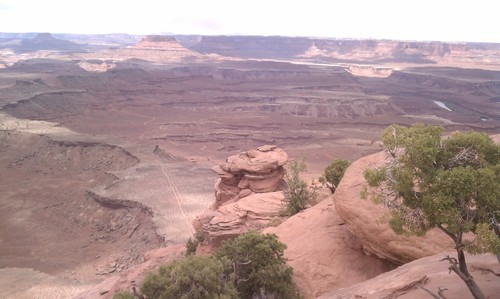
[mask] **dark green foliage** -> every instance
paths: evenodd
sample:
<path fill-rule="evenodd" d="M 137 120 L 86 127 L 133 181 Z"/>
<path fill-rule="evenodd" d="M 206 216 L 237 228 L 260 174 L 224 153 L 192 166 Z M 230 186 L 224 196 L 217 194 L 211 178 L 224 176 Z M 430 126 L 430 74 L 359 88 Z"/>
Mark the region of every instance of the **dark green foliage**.
<path fill-rule="evenodd" d="M 226 275 L 232 275 L 234 278 L 234 283 L 242 299 L 243 298 L 251 298 L 255 295 L 267 294 L 271 294 L 275 296 L 274 298 L 297 298 L 297 292 L 292 285 L 292 268 L 287 265 L 284 256 L 284 252 L 286 245 L 280 242 L 274 234 L 261 234 L 257 232 L 249 232 L 239 236 L 234 240 L 225 242 L 221 248 L 215 254 L 218 259 L 226 259 L 230 261 L 230 267 L 226 269 Z"/>
<path fill-rule="evenodd" d="M 203 242 L 205 238 L 205 235 L 203 231 L 199 231 L 195 233 L 194 238 L 189 238 L 189 239 L 186 243 L 186 251 L 185 255 L 187 256 L 190 255 L 195 254 L 199 243 Z"/>
<path fill-rule="evenodd" d="M 381 168 L 373 169 L 366 169 L 363 174 L 369 186 L 374 187 L 380 185 L 386 178 L 386 171 L 385 167 L 379 167 Z"/>
<path fill-rule="evenodd" d="M 113 299 L 135 299 L 135 297 L 132 293 L 128 292 L 118 292 L 113 295 Z"/>
<path fill-rule="evenodd" d="M 284 192 L 284 204 L 283 215 L 293 215 L 306 208 L 308 202 L 316 198 L 317 194 L 315 190 L 310 188 L 306 182 L 300 178 L 300 173 L 306 171 L 306 166 L 304 160 L 294 160 L 289 163 L 288 171 L 285 177 L 285 182 L 286 180 L 288 186 L 288 190 Z"/>
<path fill-rule="evenodd" d="M 190 255 L 184 259 L 175 261 L 167 265 L 161 266 L 158 273 L 149 273 L 145 278 L 141 288 L 142 293 L 146 298 L 165 299 L 175 298 L 184 299 L 219 298 L 238 298 L 237 292 L 234 286 L 231 282 L 232 279 L 224 274 L 225 267 L 223 262 L 212 257 Z"/>
<path fill-rule="evenodd" d="M 395 193 L 394 199 L 383 200 L 394 213 L 390 223 L 396 233 L 424 234 L 430 228 L 438 227 L 455 241 L 458 257 L 457 261 L 449 268 L 458 274 L 468 286 L 475 298 L 483 298 L 479 289 L 468 272 L 463 252 L 464 248 L 472 252 L 489 252 L 500 254 L 500 240 L 489 228 L 500 210 L 500 146 L 496 144 L 485 134 L 476 132 L 456 133 L 442 140 L 442 128 L 437 126 L 428 126 L 416 125 L 409 128 L 393 125 L 384 131 L 382 139 L 393 159 L 385 167 L 365 171 L 365 178 L 372 187 L 379 186 L 383 183 Z M 463 233 L 474 232 L 477 236 L 476 241 L 470 242 L 463 239 Z"/>
<path fill-rule="evenodd" d="M 261 234 L 257 232 L 248 232 L 230 241 L 225 242 L 222 247 L 211 256 L 204 256 L 188 255 L 185 259 L 176 261 L 161 267 L 157 273 L 151 273 L 146 276 L 141 287 L 142 294 L 151 299 L 181 298 L 179 299 L 204 298 L 266 298 L 270 295 L 277 299 L 282 298 L 301 298 L 292 284 L 292 268 L 287 265 L 283 253 L 286 246 L 278 240 L 275 235 L 267 234 Z"/>
<path fill-rule="evenodd" d="M 328 187 L 332 193 L 334 193 L 344 174 L 346 170 L 350 163 L 348 160 L 336 159 L 329 165 L 325 168 L 324 173 L 319 179 L 320 182 Z"/>
<path fill-rule="evenodd" d="M 195 254 L 197 249 L 198 243 L 199 242 L 195 239 L 189 238 L 187 242 L 186 243 L 186 250 L 185 255 L 187 256 Z"/>

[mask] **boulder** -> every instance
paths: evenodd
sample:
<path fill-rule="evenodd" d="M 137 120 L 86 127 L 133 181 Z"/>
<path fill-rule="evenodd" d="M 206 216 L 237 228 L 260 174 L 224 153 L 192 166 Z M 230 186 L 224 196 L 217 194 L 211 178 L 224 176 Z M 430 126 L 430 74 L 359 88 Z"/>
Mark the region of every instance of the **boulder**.
<path fill-rule="evenodd" d="M 452 257 L 456 256 L 456 252 L 449 252 L 422 258 L 409 263 L 371 279 L 353 286 L 329 292 L 319 297 L 323 299 L 337 299 L 360 298 L 370 299 L 387 298 L 427 299 L 433 297 L 420 287 L 420 285 L 437 295 L 439 288 L 447 288 L 443 295 L 447 298 L 473 298 L 465 284 L 454 272 L 448 271 L 449 263 L 446 261 L 439 261 L 448 254 Z M 500 269 L 500 265 L 494 256 L 489 254 L 482 254 L 484 255 L 466 256 L 469 270 L 477 283 L 483 292 L 486 298 L 498 298 Z"/>
<path fill-rule="evenodd" d="M 362 245 L 358 239 L 347 230 L 344 221 L 335 210 L 331 196 L 316 205 L 289 218 L 278 226 L 266 228 L 263 232 L 276 234 L 281 242 L 286 244 L 285 256 L 294 270 L 294 282 L 299 288 L 304 298 L 315 298 L 324 293 L 332 290 L 350 286 L 374 277 L 389 270 L 393 269 L 393 264 L 365 255 L 362 250 Z"/>
<path fill-rule="evenodd" d="M 383 151 L 362 158 L 352 163 L 348 168 L 334 195 L 334 199 L 337 211 L 341 217 L 345 220 L 347 228 L 362 242 L 363 248 L 367 254 L 391 261 L 397 264 L 403 264 L 427 256 L 450 250 L 454 247 L 453 241 L 448 236 L 438 229 L 430 230 L 424 237 L 396 235 L 390 227 L 386 219 L 390 212 L 385 206 L 373 203 L 370 199 L 361 199 L 360 191 L 368 185 L 363 176 L 364 169 L 375 168 L 383 164 L 386 160 L 386 155 Z"/>
<path fill-rule="evenodd" d="M 205 232 L 205 241 L 213 247 L 219 246 L 222 241 L 233 238 L 244 232 L 252 230 L 259 230 L 267 226 L 273 221 L 279 219 L 282 206 L 283 196 L 283 192 L 272 192 L 270 193 L 258 193 L 247 196 L 238 200 L 238 201 L 226 204 L 215 210 L 209 209 L 201 215 L 197 217 L 193 223 L 196 229 Z"/>
<path fill-rule="evenodd" d="M 284 166 L 288 159 L 287 154 L 281 149 L 273 145 L 265 145 L 255 149 L 247 151 L 228 157 L 226 161 L 213 167 L 212 170 L 219 176 L 219 180 L 215 183 L 215 193 L 216 201 L 214 205 L 216 208 L 226 203 L 231 202 L 255 193 L 261 193 L 274 192 L 283 189 L 284 184 L 283 179 L 285 172 Z"/>
<path fill-rule="evenodd" d="M 223 169 L 232 173 L 240 173 L 267 174 L 282 167 L 287 162 L 288 158 L 287 154 L 281 149 L 273 145 L 265 145 L 254 149 L 231 156 L 221 166 Z"/>

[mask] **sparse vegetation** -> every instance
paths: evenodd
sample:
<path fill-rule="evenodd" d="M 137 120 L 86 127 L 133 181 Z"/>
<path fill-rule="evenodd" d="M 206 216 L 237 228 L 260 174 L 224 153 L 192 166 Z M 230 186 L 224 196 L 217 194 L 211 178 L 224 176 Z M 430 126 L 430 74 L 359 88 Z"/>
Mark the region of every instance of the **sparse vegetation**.
<path fill-rule="evenodd" d="M 422 234 L 432 228 L 439 228 L 454 241 L 457 254 L 456 258 L 447 256 L 443 259 L 450 262 L 449 269 L 457 274 L 465 283 L 475 298 L 485 298 L 481 290 L 468 270 L 464 250 L 474 253 L 490 252 L 500 255 L 500 239 L 491 228 L 498 228 L 495 217 L 500 212 L 500 146 L 496 144 L 486 134 L 475 132 L 455 133 L 443 140 L 441 127 L 416 125 L 409 128 L 393 125 L 386 129 L 382 136 L 382 140 L 392 158 L 386 166 L 365 172 L 365 178 L 372 187 L 385 185 L 393 192 L 385 195 L 375 191 L 372 195 L 386 196 L 383 201 L 390 209 L 393 215 L 389 222 L 395 233 Z M 477 236 L 472 240 L 464 239 L 464 234 L 473 232 Z"/>
<path fill-rule="evenodd" d="M 205 238 L 205 235 L 203 231 L 199 231 L 195 233 L 194 237 L 191 238 L 190 236 L 189 240 L 186 243 L 186 250 L 185 254 L 186 256 L 190 255 L 195 254 L 199 243 L 203 242 Z"/>
<path fill-rule="evenodd" d="M 210 256 L 201 256 L 191 255 L 185 258 L 160 267 L 158 273 L 149 273 L 145 278 L 141 288 L 142 294 L 147 298 L 154 298 L 163 299 L 172 298 L 191 299 L 214 298 L 221 299 L 238 298 L 238 294 L 231 281 L 232 280 L 230 276 L 225 275 L 225 269 L 227 266 L 220 260 Z"/>
<path fill-rule="evenodd" d="M 122 291 L 120 292 L 118 292 L 113 295 L 113 299 L 136 299 L 136 298 L 133 293 Z"/>
<path fill-rule="evenodd" d="M 234 280 L 234 284 L 242 298 L 268 298 L 267 295 L 277 299 L 281 298 L 285 299 L 298 297 L 298 293 L 292 285 L 292 268 L 287 265 L 284 256 L 284 252 L 286 245 L 280 242 L 274 234 L 261 234 L 257 232 L 249 232 L 239 236 L 235 239 L 224 243 L 222 247 L 215 254 L 219 260 L 230 260 L 231 267 L 227 270 Z"/>
<path fill-rule="evenodd" d="M 274 234 L 262 234 L 253 231 L 242 234 L 235 239 L 224 242 L 221 248 L 216 251 L 212 256 L 198 256 L 191 254 L 182 259 L 160 267 L 158 273 L 151 273 L 146 276 L 141 286 L 141 293 L 147 298 L 183 298 L 187 299 L 208 298 L 266 298 L 270 296 L 277 299 L 300 298 L 298 291 L 292 284 L 292 268 L 287 265 L 284 256 L 286 245 L 280 242 Z M 134 298 L 131 293 L 116 293 L 114 299 L 123 299 Z"/>
<path fill-rule="evenodd" d="M 313 200 L 318 196 L 314 188 L 308 186 L 308 185 L 304 180 L 300 178 L 300 173 L 307 171 L 306 165 L 304 159 L 299 160 L 294 160 L 289 163 L 285 180 L 288 185 L 288 189 L 284 193 L 284 203 L 283 214 L 288 216 L 293 215 L 306 208 L 307 203 L 311 200 Z"/>
<path fill-rule="evenodd" d="M 350 164 L 349 160 L 337 159 L 333 161 L 325 168 L 324 173 L 319 179 L 319 182 L 328 187 L 333 195 L 344 174 Z"/>

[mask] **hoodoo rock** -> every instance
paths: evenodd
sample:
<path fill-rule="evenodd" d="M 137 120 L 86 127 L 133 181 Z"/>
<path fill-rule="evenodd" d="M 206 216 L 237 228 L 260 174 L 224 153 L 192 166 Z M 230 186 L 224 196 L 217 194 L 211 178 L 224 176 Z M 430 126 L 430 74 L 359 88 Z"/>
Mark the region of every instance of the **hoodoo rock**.
<path fill-rule="evenodd" d="M 232 238 L 246 231 L 262 229 L 276 219 L 280 218 L 280 212 L 282 208 L 283 196 L 282 190 L 287 184 L 282 180 L 285 173 L 284 166 L 288 159 L 288 155 L 281 149 L 273 145 L 266 145 L 252 150 L 246 151 L 230 157 L 223 163 L 212 168 L 219 178 L 215 185 L 215 203 L 206 211 L 192 222 L 197 231 L 203 231 L 209 244 L 216 247 L 224 240 Z"/>
<path fill-rule="evenodd" d="M 220 177 L 215 186 L 215 198 L 216 196 L 215 208 L 227 202 L 234 201 L 255 193 L 261 193 L 274 192 L 282 189 L 284 185 L 283 178 L 285 171 L 283 167 L 288 160 L 288 156 L 285 151 L 273 145 L 265 145 L 258 148 L 240 153 L 229 157 L 225 162 L 212 168 L 212 170 Z"/>
<path fill-rule="evenodd" d="M 368 254 L 391 261 L 397 264 L 403 264 L 417 259 L 453 249 L 453 242 L 449 237 L 439 230 L 435 229 L 429 231 L 426 235 L 421 237 L 400 235 L 395 234 L 389 225 L 387 220 L 390 213 L 387 207 L 380 204 L 376 204 L 369 199 L 362 199 L 360 193 L 367 185 L 362 173 L 368 168 L 376 168 L 384 163 L 386 155 L 383 151 L 360 159 L 352 163 L 346 171 L 334 195 L 336 209 L 340 216 L 345 220 L 347 228 L 362 242 L 364 251 Z"/>

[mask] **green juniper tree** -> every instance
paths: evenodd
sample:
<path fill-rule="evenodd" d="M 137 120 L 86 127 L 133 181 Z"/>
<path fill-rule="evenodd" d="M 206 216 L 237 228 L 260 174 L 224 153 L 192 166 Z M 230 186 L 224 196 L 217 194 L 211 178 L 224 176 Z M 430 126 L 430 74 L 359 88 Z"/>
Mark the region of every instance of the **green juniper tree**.
<path fill-rule="evenodd" d="M 314 188 L 310 188 L 304 180 L 300 178 L 300 173 L 307 171 L 306 165 L 304 159 L 294 160 L 289 163 L 285 180 L 288 186 L 288 190 L 284 191 L 284 205 L 283 214 L 289 216 L 293 215 L 306 208 L 307 203 L 311 200 L 314 200 L 317 196 L 316 190 Z"/>
<path fill-rule="evenodd" d="M 490 137 L 485 134 L 476 132 L 455 133 L 446 138 L 442 138 L 442 127 L 415 125 L 410 128 L 394 125 L 387 128 L 382 135 L 382 140 L 390 155 L 390 161 L 379 169 L 365 170 L 365 178 L 371 187 L 376 187 L 384 184 L 394 193 L 385 196 L 384 202 L 392 212 L 390 223 L 396 233 L 421 234 L 434 227 L 441 230 L 454 241 L 457 257 L 446 257 L 442 260 L 450 261 L 450 270 L 456 273 L 465 283 L 475 298 L 484 298 L 483 293 L 468 270 L 464 251 L 475 253 L 491 252 L 500 255 L 500 240 L 492 228 L 498 228 L 495 218 L 500 211 L 500 146 L 494 143 Z M 475 234 L 474 240 L 465 239 L 463 235 L 470 232 Z"/>
<path fill-rule="evenodd" d="M 267 296 L 278 299 L 298 298 L 298 294 L 292 283 L 292 275 L 293 271 L 291 267 L 287 265 L 284 256 L 284 252 L 286 245 L 280 242 L 275 234 L 263 234 L 253 231 L 238 236 L 235 240 L 226 241 L 223 245 L 214 255 L 219 259 L 226 259 L 230 261 L 230 268 L 227 269 L 227 273 L 233 277 L 235 286 L 239 293 L 241 298 L 267 298 Z"/>
<path fill-rule="evenodd" d="M 330 190 L 333 195 L 344 174 L 346 170 L 350 163 L 348 160 L 338 159 L 333 161 L 325 168 L 324 173 L 319 179 L 319 182 L 327 186 Z"/>
<path fill-rule="evenodd" d="M 298 291 L 292 283 L 292 268 L 285 263 L 284 252 L 286 245 L 280 242 L 275 234 L 263 234 L 253 231 L 242 234 L 233 240 L 226 241 L 212 256 L 197 256 L 193 254 L 188 255 L 183 259 L 161 266 L 157 272 L 147 274 L 140 288 L 141 292 L 137 297 L 153 299 L 168 299 L 172 298 L 189 299 L 198 299 L 205 298 L 222 299 L 241 298 L 245 299 L 256 298 L 266 298 L 287 299 L 300 298 Z M 120 292 L 115 294 L 113 298 L 134 298 L 134 293 Z"/>
<path fill-rule="evenodd" d="M 149 273 L 145 278 L 141 286 L 141 292 L 146 298 L 163 299 L 177 298 L 182 299 L 200 299 L 207 298 L 222 299 L 239 298 L 238 294 L 229 276 L 225 276 L 225 267 L 224 262 L 213 257 L 190 255 L 185 258 L 160 267 L 158 273 Z"/>

